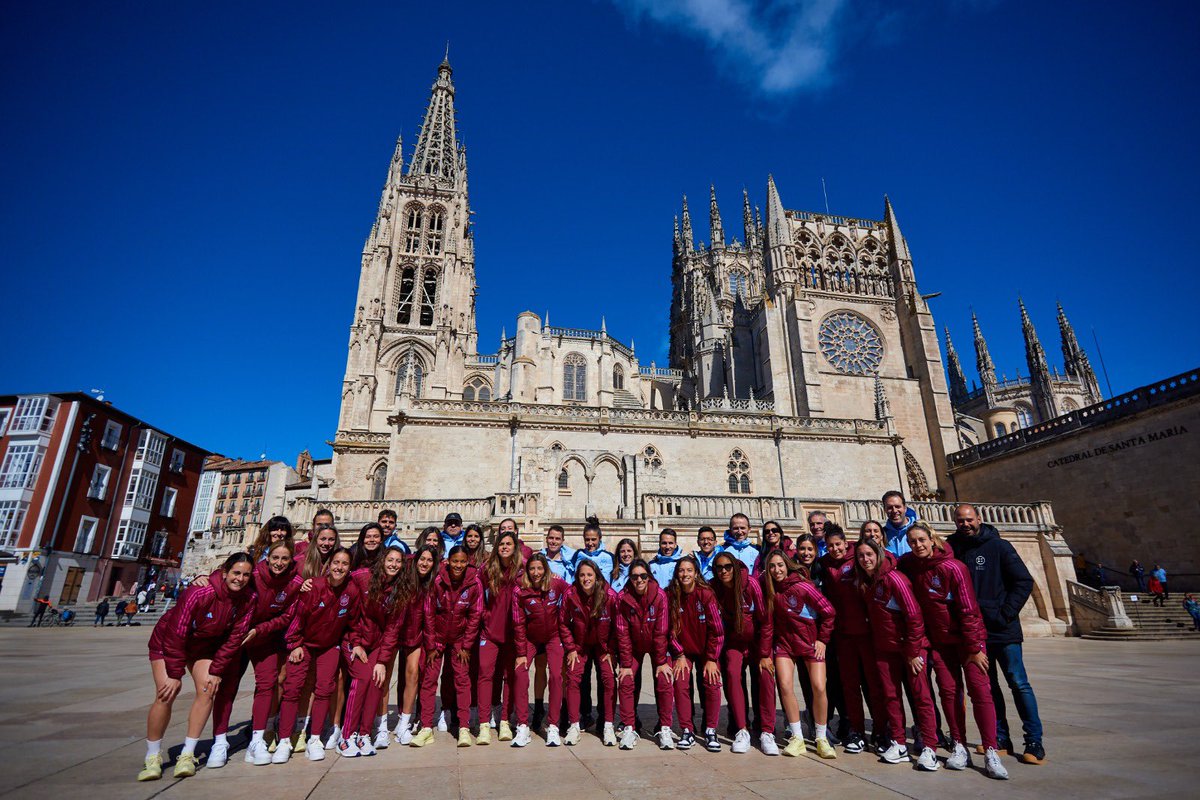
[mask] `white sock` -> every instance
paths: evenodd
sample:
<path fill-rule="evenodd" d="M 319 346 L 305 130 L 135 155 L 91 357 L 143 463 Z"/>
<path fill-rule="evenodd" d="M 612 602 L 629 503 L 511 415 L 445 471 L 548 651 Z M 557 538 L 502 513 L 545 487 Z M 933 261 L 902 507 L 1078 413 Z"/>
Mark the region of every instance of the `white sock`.
<path fill-rule="evenodd" d="M 264 738 L 265 730 L 253 730 L 252 735 L 251 744 L 260 743 L 264 742 Z"/>
<path fill-rule="evenodd" d="M 803 727 L 801 721 L 788 723 L 789 730 L 792 736 L 798 738 L 803 738 Z"/>
<path fill-rule="evenodd" d="M 715 735 L 717 729 L 713 728 L 706 728 L 705 730 L 705 734 L 708 735 Z"/>
<path fill-rule="evenodd" d="M 827 725 L 821 724 L 816 724 L 815 727 L 815 739 L 822 739 L 826 738 L 827 734 Z"/>
<path fill-rule="evenodd" d="M 185 737 L 182 752 L 182 754 L 194 754 L 196 748 L 200 739 L 197 738 Z"/>
<path fill-rule="evenodd" d="M 399 717 L 397 728 L 399 730 L 407 730 L 411 725 L 411 714 L 401 713 Z"/>
<path fill-rule="evenodd" d="M 214 744 L 219 744 L 223 745 L 228 746 L 227 736 L 226 732 L 221 734 L 216 734 L 214 738 Z"/>
<path fill-rule="evenodd" d="M 161 747 L 162 739 L 158 740 L 146 740 L 147 748 L 147 758 L 157 755 L 161 752 Z"/>

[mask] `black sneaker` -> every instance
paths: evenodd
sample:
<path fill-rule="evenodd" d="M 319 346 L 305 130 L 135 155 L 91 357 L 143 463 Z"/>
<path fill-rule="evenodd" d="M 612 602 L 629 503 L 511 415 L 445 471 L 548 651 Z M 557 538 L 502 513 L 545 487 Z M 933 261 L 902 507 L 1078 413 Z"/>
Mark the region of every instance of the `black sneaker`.
<path fill-rule="evenodd" d="M 862 736 L 852 731 L 845 737 L 844 751 L 847 753 L 856 754 L 861 753 L 865 750 L 867 745 Z"/>
<path fill-rule="evenodd" d="M 684 731 L 677 745 L 677 748 L 683 750 L 689 749 L 695 745 L 695 738 L 692 731 Z"/>
<path fill-rule="evenodd" d="M 705 748 L 710 752 L 720 752 L 722 748 L 715 731 L 707 731 L 705 734 Z"/>
<path fill-rule="evenodd" d="M 1022 763 L 1038 765 L 1043 764 L 1046 758 L 1044 747 L 1040 741 L 1026 743 L 1021 759 Z"/>

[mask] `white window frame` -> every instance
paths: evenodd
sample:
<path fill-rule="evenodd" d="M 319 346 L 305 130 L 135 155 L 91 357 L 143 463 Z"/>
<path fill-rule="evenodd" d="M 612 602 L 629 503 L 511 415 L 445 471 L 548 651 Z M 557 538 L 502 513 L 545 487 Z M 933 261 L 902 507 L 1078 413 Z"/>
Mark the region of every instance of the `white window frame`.
<path fill-rule="evenodd" d="M 4 436 L 12 411 L 6 408 L 7 409 L 0 409 L 0 437 Z"/>
<path fill-rule="evenodd" d="M 121 436 L 123 432 L 123 425 L 114 421 L 110 420 L 106 422 L 105 429 L 101 442 L 101 447 L 108 450 L 115 451 L 119 449 Z"/>
<path fill-rule="evenodd" d="M 111 480 L 112 468 L 102 464 L 96 464 L 94 468 L 87 495 L 88 499 L 98 500 L 102 501 L 106 498 Z"/>
<path fill-rule="evenodd" d="M 148 511 L 152 508 L 154 496 L 157 490 L 159 477 L 157 473 L 141 468 L 134 468 L 131 473 L 124 500 L 124 506 Z"/>
<path fill-rule="evenodd" d="M 174 473 L 183 473 L 186 461 L 186 454 L 181 450 L 177 448 L 172 448 L 169 464 L 169 470 Z"/>
<path fill-rule="evenodd" d="M 168 487 L 164 489 L 163 497 L 160 506 L 160 516 L 169 518 L 173 518 L 175 514 L 178 490 L 172 487 Z"/>
<path fill-rule="evenodd" d="M 167 442 L 166 437 L 150 429 L 144 429 L 140 437 L 134 459 L 157 466 L 161 466 Z"/>
<path fill-rule="evenodd" d="M 23 501 L 0 501 L 0 547 L 11 548 L 17 545 L 25 515 L 29 505 Z"/>
<path fill-rule="evenodd" d="M 31 489 L 36 482 L 45 451 L 40 445 L 33 443 L 10 443 L 5 453 L 3 461 L 0 465 L 0 488 L 11 489 Z"/>
<path fill-rule="evenodd" d="M 19 397 L 10 428 L 10 433 L 35 433 L 47 431 L 52 423 L 54 408 L 50 404 L 48 396 Z"/>
<path fill-rule="evenodd" d="M 137 559 L 145 543 L 146 532 L 149 526 L 145 523 L 127 519 L 120 522 L 114 543 L 112 554 L 112 558 Z"/>
<path fill-rule="evenodd" d="M 97 517 L 83 516 L 80 519 L 75 542 L 74 552 L 82 554 L 90 554 L 95 545 L 96 536 L 99 530 L 99 520 Z M 85 536 L 85 526 L 91 525 L 86 530 L 86 539 L 82 538 Z"/>

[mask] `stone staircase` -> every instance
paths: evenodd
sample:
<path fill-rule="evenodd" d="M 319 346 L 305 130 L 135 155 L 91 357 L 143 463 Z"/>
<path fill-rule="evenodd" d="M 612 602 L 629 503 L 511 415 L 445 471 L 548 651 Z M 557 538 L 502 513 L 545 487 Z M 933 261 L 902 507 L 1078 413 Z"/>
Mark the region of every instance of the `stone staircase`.
<path fill-rule="evenodd" d="M 1141 641 L 1176 639 L 1192 639 L 1200 641 L 1200 632 L 1194 630 L 1191 617 L 1182 607 L 1183 594 L 1173 595 L 1164 608 L 1155 607 L 1148 592 L 1137 592 L 1138 602 L 1133 602 L 1129 592 L 1121 592 L 1121 598 L 1128 616 L 1133 623 L 1134 628 L 1101 627 L 1079 637 L 1084 639 L 1114 641 L 1136 640 Z"/>
<path fill-rule="evenodd" d="M 95 610 L 100 601 L 93 601 L 60 606 L 56 604 L 54 608 L 60 610 L 64 608 L 68 608 L 76 612 L 75 626 L 91 627 L 95 617 Z M 138 611 L 133 620 L 143 626 L 153 626 L 167 609 L 167 601 L 160 597 L 155 602 L 151 609 L 146 611 Z M 15 627 L 27 627 L 32 616 L 28 613 L 6 615 L 0 619 L 0 626 Z M 106 620 L 106 625 L 115 625 L 116 619 L 116 601 L 110 600 L 110 610 Z M 170 601 L 173 606 L 175 601 Z"/>
<path fill-rule="evenodd" d="M 641 400 L 629 390 L 622 388 L 617 388 L 613 390 L 613 408 L 635 409 L 639 409 L 643 407 Z"/>

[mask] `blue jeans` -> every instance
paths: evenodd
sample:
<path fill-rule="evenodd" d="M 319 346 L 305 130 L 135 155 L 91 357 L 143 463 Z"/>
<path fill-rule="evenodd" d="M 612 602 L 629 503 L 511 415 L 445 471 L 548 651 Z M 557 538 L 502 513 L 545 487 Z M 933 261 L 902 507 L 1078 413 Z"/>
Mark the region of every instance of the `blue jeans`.
<path fill-rule="evenodd" d="M 1042 741 L 1043 731 L 1034 692 L 1028 680 L 1023 660 L 1021 643 L 1005 645 L 988 645 L 989 675 L 997 722 L 997 738 L 1002 743 L 1011 739 L 1006 713 L 1005 701 L 998 681 L 998 671 L 1002 673 L 1012 693 L 1017 712 L 1021 720 L 1026 744 Z"/>

